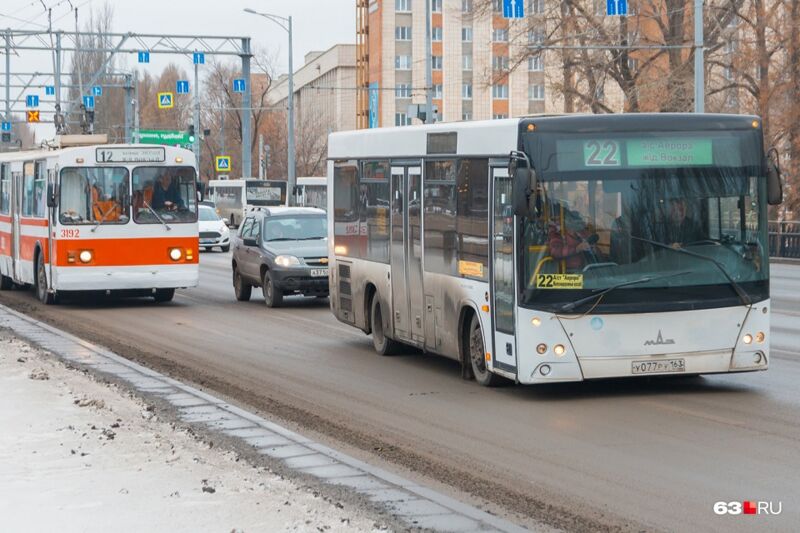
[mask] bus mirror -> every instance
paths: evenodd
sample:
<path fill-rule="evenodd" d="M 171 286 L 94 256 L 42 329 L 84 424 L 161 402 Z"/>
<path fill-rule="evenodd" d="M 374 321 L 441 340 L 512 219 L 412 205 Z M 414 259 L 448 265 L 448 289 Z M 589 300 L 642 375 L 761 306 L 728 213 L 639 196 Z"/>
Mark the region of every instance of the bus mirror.
<path fill-rule="evenodd" d="M 775 148 L 771 148 L 767 154 L 767 199 L 769 205 L 780 205 L 783 200 L 783 192 L 781 172 L 780 170 L 778 153 Z"/>
<path fill-rule="evenodd" d="M 57 206 L 57 201 L 55 187 L 53 184 L 48 184 L 47 191 L 47 207 L 52 208 Z"/>
<path fill-rule="evenodd" d="M 531 168 L 516 166 L 513 170 L 513 204 L 514 214 L 521 217 L 529 215 L 529 199 L 532 190 L 535 190 L 535 173 Z"/>

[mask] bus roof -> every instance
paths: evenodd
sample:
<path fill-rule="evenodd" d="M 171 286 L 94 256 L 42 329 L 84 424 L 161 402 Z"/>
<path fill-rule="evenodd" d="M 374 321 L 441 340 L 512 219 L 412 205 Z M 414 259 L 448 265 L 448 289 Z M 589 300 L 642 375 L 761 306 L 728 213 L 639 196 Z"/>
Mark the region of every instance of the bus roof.
<path fill-rule="evenodd" d="M 69 163 L 74 164 L 74 159 L 83 158 L 85 166 L 100 165 L 146 165 L 178 163 L 187 166 L 195 166 L 195 157 L 192 151 L 182 148 L 164 145 L 134 144 L 99 144 L 62 148 L 43 148 L 32 150 L 0 153 L 0 162 L 25 161 L 53 158 L 70 159 Z M 96 149 L 146 149 L 149 148 L 164 148 L 165 162 L 131 161 L 109 162 L 97 161 L 97 154 Z M 178 157 L 182 161 L 175 161 Z"/>

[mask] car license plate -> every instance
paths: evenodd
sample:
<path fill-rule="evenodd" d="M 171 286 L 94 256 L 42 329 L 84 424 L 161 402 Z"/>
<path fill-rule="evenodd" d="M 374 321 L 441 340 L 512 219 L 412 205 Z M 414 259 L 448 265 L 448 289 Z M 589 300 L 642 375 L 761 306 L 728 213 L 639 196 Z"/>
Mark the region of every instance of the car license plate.
<path fill-rule="evenodd" d="M 649 361 L 632 361 L 632 374 L 663 373 L 685 372 L 685 359 L 681 358 L 682 359 L 672 359 Z"/>
<path fill-rule="evenodd" d="M 200 244 L 213 244 L 215 241 L 215 239 L 200 239 Z"/>
<path fill-rule="evenodd" d="M 311 269 L 310 273 L 312 277 L 327 277 L 328 275 L 328 270 L 329 269 L 326 268 L 322 269 Z"/>

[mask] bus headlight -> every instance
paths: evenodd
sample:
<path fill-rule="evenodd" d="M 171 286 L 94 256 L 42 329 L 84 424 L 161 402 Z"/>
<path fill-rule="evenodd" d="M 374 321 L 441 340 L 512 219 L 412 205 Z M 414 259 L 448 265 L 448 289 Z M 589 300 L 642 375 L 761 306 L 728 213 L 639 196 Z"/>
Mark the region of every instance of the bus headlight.
<path fill-rule="evenodd" d="M 542 343 L 541 343 L 537 345 L 536 350 L 538 354 L 543 355 L 546 353 L 548 348 L 546 344 Z"/>
<path fill-rule="evenodd" d="M 170 258 L 174 261 L 179 261 L 182 257 L 182 252 L 180 248 L 174 248 L 170 249 L 169 254 Z"/>
<path fill-rule="evenodd" d="M 755 339 L 758 344 L 763 343 L 765 339 L 765 333 L 760 331 L 755 335 Z"/>
<path fill-rule="evenodd" d="M 93 260 L 93 255 L 91 251 L 89 250 L 82 250 L 79 255 L 79 258 L 82 263 L 89 263 Z"/>
<path fill-rule="evenodd" d="M 745 334 L 742 338 L 742 342 L 743 340 L 744 344 L 748 344 L 748 345 L 752 343 L 753 339 L 752 335 L 748 334 Z"/>
<path fill-rule="evenodd" d="M 558 357 L 562 357 L 565 352 L 565 348 L 562 344 L 558 344 L 554 346 L 553 350 L 555 354 Z"/>
<path fill-rule="evenodd" d="M 337 255 L 347 255 L 348 251 L 346 246 L 342 245 L 336 245 L 334 248 L 334 253 Z"/>
<path fill-rule="evenodd" d="M 287 267 L 296 266 L 300 264 L 299 260 L 297 257 L 290 255 L 280 255 L 276 257 L 275 262 L 278 265 L 282 267 Z"/>

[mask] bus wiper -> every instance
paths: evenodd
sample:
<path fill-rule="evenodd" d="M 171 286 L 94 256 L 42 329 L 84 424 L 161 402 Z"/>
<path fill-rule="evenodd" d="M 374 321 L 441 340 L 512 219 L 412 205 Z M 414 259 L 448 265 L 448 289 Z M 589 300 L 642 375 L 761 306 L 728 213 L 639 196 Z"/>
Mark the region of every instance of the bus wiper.
<path fill-rule="evenodd" d="M 705 260 L 713 263 L 726 278 L 742 302 L 746 306 L 752 303 L 751 298 L 733 278 L 720 262 L 710 257 L 694 252 L 688 250 L 684 248 L 674 248 L 673 246 L 660 242 L 629 234 L 631 238 L 637 240 L 648 243 L 654 246 L 680 253 Z"/>
<path fill-rule="evenodd" d="M 159 222 L 163 224 L 168 231 L 172 229 L 146 201 L 142 200 L 144 205 L 148 208 L 151 213 L 156 217 Z"/>
<path fill-rule="evenodd" d="M 654 281 L 691 274 L 694 271 L 684 271 L 680 272 L 657 276 L 648 276 L 620 283 L 594 293 L 588 296 L 575 301 L 564 304 L 560 309 L 560 311 L 570 311 L 583 304 L 619 288 Z"/>
<path fill-rule="evenodd" d="M 300 241 L 303 240 L 319 240 L 327 238 L 323 236 L 311 236 L 313 237 L 308 237 L 296 239 Z"/>

